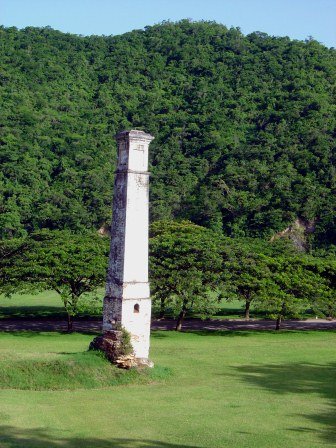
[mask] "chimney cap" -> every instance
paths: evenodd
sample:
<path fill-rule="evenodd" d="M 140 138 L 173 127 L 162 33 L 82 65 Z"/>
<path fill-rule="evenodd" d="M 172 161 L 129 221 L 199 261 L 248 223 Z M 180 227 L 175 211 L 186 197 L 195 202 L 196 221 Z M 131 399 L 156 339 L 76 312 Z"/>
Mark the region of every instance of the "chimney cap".
<path fill-rule="evenodd" d="M 151 141 L 155 138 L 153 136 L 141 130 L 134 129 L 132 130 L 125 130 L 120 132 L 116 135 L 116 139 L 118 140 L 133 139 L 138 140 L 136 139 L 142 140 Z"/>

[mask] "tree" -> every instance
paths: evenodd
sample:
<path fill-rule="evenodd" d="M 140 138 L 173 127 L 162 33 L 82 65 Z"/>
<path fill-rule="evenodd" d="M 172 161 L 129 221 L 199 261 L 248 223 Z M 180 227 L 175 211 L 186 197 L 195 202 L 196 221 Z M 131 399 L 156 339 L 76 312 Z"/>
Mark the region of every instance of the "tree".
<path fill-rule="evenodd" d="M 176 330 L 180 331 L 187 313 L 194 311 L 206 315 L 210 313 L 217 302 L 216 298 L 220 288 L 222 259 L 219 250 L 218 237 L 214 232 L 188 222 L 157 222 L 151 226 L 150 251 L 150 271 L 151 287 L 154 300 L 160 302 L 162 311 L 168 304 L 177 315 Z"/>
<path fill-rule="evenodd" d="M 261 254 L 252 253 L 246 250 L 246 247 L 245 250 L 238 252 L 233 250 L 229 259 L 224 261 L 223 268 L 224 281 L 226 285 L 230 285 L 229 295 L 226 291 L 226 295 L 229 299 L 236 298 L 244 301 L 244 316 L 247 321 L 250 317 L 250 309 L 252 301 L 253 301 L 267 293 L 271 274 L 268 265 L 269 258 Z"/>
<path fill-rule="evenodd" d="M 335 264 L 332 258 L 319 258 L 297 253 L 292 244 L 285 240 L 269 242 L 256 239 L 233 239 L 223 238 L 223 272 L 224 296 L 229 300 L 233 298 L 244 301 L 245 307 L 245 319 L 249 318 L 250 305 L 253 301 L 258 309 L 267 312 L 269 316 L 276 319 L 276 329 L 280 329 L 281 321 L 286 317 L 301 317 L 307 309 L 314 309 L 319 315 L 333 314 L 335 307 Z"/>
<path fill-rule="evenodd" d="M 235 299 L 244 302 L 244 316 L 247 321 L 250 317 L 250 310 L 252 302 L 268 293 L 269 284 L 272 273 L 269 267 L 271 260 L 281 255 L 289 256 L 298 253 L 291 242 L 283 239 L 278 239 L 273 241 L 269 241 L 256 238 L 231 238 L 223 237 L 221 240 L 221 251 L 223 259 L 222 275 L 223 285 L 223 290 L 222 297 L 229 301 Z"/>
<path fill-rule="evenodd" d="M 269 268 L 271 272 L 266 293 L 256 299 L 260 308 L 266 310 L 270 316 L 276 318 L 276 330 L 280 329 L 282 320 L 286 317 L 299 318 L 309 308 L 313 308 L 317 302 L 325 303 L 329 296 L 329 291 L 328 286 L 322 277 L 311 269 L 307 269 L 306 261 L 301 257 L 288 257 L 280 256 L 275 259 L 270 259 Z"/>
<path fill-rule="evenodd" d="M 317 286 L 320 290 L 323 284 L 323 294 L 318 295 L 312 305 L 314 312 L 318 315 L 332 319 L 336 317 L 336 262 L 334 254 L 329 253 L 325 256 L 320 258 L 306 256 L 304 259 L 306 269 L 313 272 L 314 274 L 319 276 L 319 282 Z"/>
<path fill-rule="evenodd" d="M 75 234 L 70 231 L 62 231 L 43 231 L 32 234 L 28 237 L 20 240 L 10 240 L 1 242 L 0 246 L 1 264 L 0 283 L 2 291 L 9 295 L 15 292 L 21 292 L 49 290 L 54 290 L 61 296 L 68 318 L 68 331 L 72 330 L 73 317 L 78 313 L 79 299 L 92 292 L 105 283 L 109 245 L 108 239 L 91 233 Z"/>

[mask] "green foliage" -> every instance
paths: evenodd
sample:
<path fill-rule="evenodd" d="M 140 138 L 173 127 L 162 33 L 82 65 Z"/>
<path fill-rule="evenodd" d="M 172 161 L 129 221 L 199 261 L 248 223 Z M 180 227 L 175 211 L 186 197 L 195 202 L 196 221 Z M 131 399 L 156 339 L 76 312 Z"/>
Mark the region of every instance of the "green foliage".
<path fill-rule="evenodd" d="M 141 128 L 156 135 L 151 147 L 151 215 L 153 220 L 183 218 L 232 236 L 269 236 L 285 228 L 297 218 L 316 223 L 315 244 L 335 244 L 335 155 L 334 151 L 335 107 L 334 91 L 336 67 L 335 50 L 327 48 L 312 39 L 303 42 L 269 36 L 258 32 L 245 36 L 236 28 L 230 28 L 211 22 L 193 22 L 185 20 L 177 23 L 168 22 L 114 37 L 83 37 L 64 34 L 49 28 L 0 28 L 0 98 L 2 106 L 0 122 L 1 167 L 0 186 L 0 230 L 2 238 L 19 237 L 41 228 L 79 230 L 98 227 L 109 221 L 113 168 L 116 158 L 114 134 L 124 128 Z"/>
<path fill-rule="evenodd" d="M 162 318 L 167 307 L 179 316 L 177 326 L 179 330 L 186 314 L 192 312 L 207 316 L 213 314 L 220 300 L 242 301 L 245 307 L 245 318 L 249 318 L 251 303 L 260 311 L 277 320 L 278 329 L 282 319 L 287 317 L 294 318 L 302 317 L 308 309 L 314 310 L 315 314 L 325 317 L 334 317 L 336 312 L 335 287 L 335 257 L 328 256 L 321 258 L 297 253 L 293 245 L 287 240 L 278 239 L 272 242 L 254 238 L 231 238 L 223 237 L 217 233 L 188 222 L 157 222 L 152 225 L 150 242 L 151 252 L 151 282 L 154 302 L 160 309 Z"/>
<path fill-rule="evenodd" d="M 109 240 L 92 233 L 75 234 L 68 230 L 58 231 L 44 231 L 36 232 L 25 238 L 18 240 L 8 240 L 0 242 L 0 286 L 3 292 L 9 295 L 15 292 L 27 292 L 47 290 L 54 290 L 60 295 L 68 315 L 68 325 L 71 330 L 72 321 L 71 317 L 77 314 L 80 307 L 79 300 L 88 297 L 92 302 L 93 298 L 91 293 L 104 284 L 106 275 Z"/>
<path fill-rule="evenodd" d="M 253 253 L 249 250 L 244 252 L 240 251 L 238 252 L 232 251 L 228 259 L 223 262 L 223 273 L 226 280 L 225 285 L 224 296 L 230 301 L 236 298 L 243 301 L 245 305 L 245 318 L 248 320 L 251 302 L 257 299 L 261 300 L 266 294 L 272 294 L 269 290 L 269 285 L 271 273 L 268 266 L 269 259 L 263 255 Z"/>
<path fill-rule="evenodd" d="M 270 316 L 277 318 L 277 329 L 279 329 L 282 318 L 289 317 L 301 317 L 306 309 L 314 306 L 317 301 L 324 302 L 329 293 L 328 288 L 322 278 L 317 274 L 308 269 L 304 259 L 298 257 L 294 258 L 286 257 L 280 258 L 272 260 L 269 266 L 271 273 L 264 296 L 258 298 L 259 306 L 269 312 Z M 313 259 L 310 263 L 314 263 Z"/>
<path fill-rule="evenodd" d="M 157 222 L 151 226 L 150 253 L 150 269 L 151 289 L 155 301 L 159 301 L 163 314 L 167 305 L 178 315 L 177 329 L 181 329 L 183 320 L 187 313 L 192 310 L 205 315 L 211 314 L 216 303 L 216 291 L 218 296 L 221 276 L 222 259 L 216 243 L 216 234 L 210 230 L 201 227 L 188 222 Z"/>
<path fill-rule="evenodd" d="M 132 353 L 133 353 L 133 347 L 131 341 L 131 335 L 121 324 L 117 324 L 114 329 L 121 332 L 120 343 L 120 345 L 118 353 L 116 357 L 119 357 L 128 355 Z"/>
<path fill-rule="evenodd" d="M 316 276 L 318 276 L 318 280 L 315 286 L 317 291 L 323 290 L 323 294 L 318 294 L 313 304 L 313 308 L 316 314 L 320 316 L 325 316 L 329 318 L 336 318 L 336 261 L 335 257 L 330 255 L 324 258 L 314 258 L 313 262 L 309 257 L 306 261 L 306 267 Z"/>
<path fill-rule="evenodd" d="M 121 342 L 122 355 L 128 355 L 132 353 L 133 351 L 133 347 L 131 341 L 131 335 L 123 326 L 121 329 L 121 335 L 122 337 Z"/>
<path fill-rule="evenodd" d="M 336 303 L 335 298 L 335 259 L 323 259 L 307 255 L 298 255 L 287 241 L 264 242 L 259 240 L 245 239 L 231 239 L 223 238 L 223 270 L 224 296 L 229 300 L 237 299 L 245 302 L 245 318 L 249 317 L 250 304 L 253 301 L 260 311 L 266 311 L 270 317 L 277 319 L 277 327 L 284 317 L 296 318 L 302 317 L 307 309 L 313 309 L 320 317 L 334 316 Z"/>

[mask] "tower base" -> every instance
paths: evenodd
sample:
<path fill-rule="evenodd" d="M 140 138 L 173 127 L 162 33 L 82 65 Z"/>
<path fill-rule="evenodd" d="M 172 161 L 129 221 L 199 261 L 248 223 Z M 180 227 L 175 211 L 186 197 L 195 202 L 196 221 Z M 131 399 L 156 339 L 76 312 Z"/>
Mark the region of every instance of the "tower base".
<path fill-rule="evenodd" d="M 144 367 L 153 368 L 154 366 L 154 362 L 147 358 L 135 358 L 136 363 L 138 367 Z"/>
<path fill-rule="evenodd" d="M 119 368 L 129 369 L 134 368 L 141 368 L 146 367 L 150 368 L 154 367 L 154 363 L 146 358 L 136 358 L 132 351 L 129 352 L 125 350 L 122 331 L 114 330 L 105 332 L 103 335 L 98 336 L 90 343 L 89 350 L 98 350 L 103 352 L 108 360 Z"/>

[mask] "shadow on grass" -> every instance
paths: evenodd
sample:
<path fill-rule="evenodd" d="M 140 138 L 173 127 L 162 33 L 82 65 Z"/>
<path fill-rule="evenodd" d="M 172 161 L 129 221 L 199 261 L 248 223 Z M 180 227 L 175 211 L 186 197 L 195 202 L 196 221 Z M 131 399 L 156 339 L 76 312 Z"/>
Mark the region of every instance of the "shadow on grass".
<path fill-rule="evenodd" d="M 35 318 L 35 319 L 42 318 L 59 319 L 63 319 L 66 321 L 67 314 L 64 308 L 60 307 L 42 306 L 26 306 L 20 307 L 10 306 L 0 307 L 0 319 L 12 318 L 15 319 L 26 318 L 30 319 Z M 91 311 L 83 310 L 78 313 L 77 318 L 100 318 L 102 314 L 102 310 L 99 309 L 95 311 L 89 310 Z"/>
<path fill-rule="evenodd" d="M 308 422 L 314 422 L 325 427 L 320 431 L 319 436 L 326 442 L 332 444 L 336 444 L 336 363 L 324 364 L 298 363 L 283 365 L 242 366 L 235 368 L 234 376 L 239 375 L 247 382 L 268 390 L 277 394 L 294 394 L 317 395 L 324 399 L 327 404 L 329 409 L 322 413 L 316 414 L 304 414 L 304 410 L 303 406 L 300 415 L 307 419 L 307 426 L 290 429 L 294 431 L 317 432 L 310 427 Z"/>
<path fill-rule="evenodd" d="M 0 318 L 0 332 L 8 333 L 21 332 L 27 332 L 32 331 L 36 333 L 54 332 L 57 333 L 69 333 L 67 327 L 67 321 L 65 317 L 61 319 L 56 317 L 28 317 L 24 318 Z M 71 333 L 93 334 L 101 333 L 101 317 L 92 317 L 86 318 L 82 316 L 77 316 L 73 318 L 73 330 Z"/>
<path fill-rule="evenodd" d="M 0 312 L 0 318 L 7 317 L 17 318 L 26 317 L 59 317 L 61 318 L 66 316 L 65 310 L 59 307 L 43 306 L 25 306 L 21 307 L 9 306 L 3 307 Z"/>
<path fill-rule="evenodd" d="M 151 338 L 158 339 L 163 339 L 169 337 L 169 333 L 174 330 L 172 330 L 169 332 L 166 330 L 151 330 L 151 334 L 150 332 Z"/>
<path fill-rule="evenodd" d="M 187 329 L 186 331 L 182 330 L 181 333 L 194 334 L 201 336 L 220 336 L 225 337 L 244 336 L 244 337 L 260 335 L 274 335 L 279 337 L 284 336 L 296 334 L 304 335 L 320 333 L 324 333 L 328 334 L 332 333 L 336 333 L 336 330 L 332 330 L 328 329 L 324 330 L 295 330 L 287 329 L 279 331 L 273 330 L 262 329 L 260 330 L 256 329 L 250 330 L 197 330 Z"/>
<path fill-rule="evenodd" d="M 0 335 L 5 335 L 13 337 L 19 337 L 30 338 L 39 337 L 42 335 L 47 337 L 48 336 L 53 337 L 58 334 L 64 334 L 60 332 L 45 332 L 29 330 L 20 330 L 16 331 L 8 330 L 4 330 L 0 329 Z"/>
<path fill-rule="evenodd" d="M 279 331 L 262 329 L 260 330 L 256 329 L 250 330 L 215 330 L 209 329 L 211 330 L 185 330 L 185 333 L 191 334 L 195 334 L 201 336 L 213 336 L 232 337 L 236 337 L 241 336 L 246 337 L 260 335 L 271 335 L 273 334 L 279 336 L 291 334 L 302 334 L 302 330 L 285 330 Z M 311 333 L 308 331 L 305 331 L 305 334 Z M 327 332 L 332 332 L 329 330 L 324 330 Z M 315 331 L 310 332 L 312 333 Z"/>
<path fill-rule="evenodd" d="M 235 330 L 184 330 L 186 331 L 182 331 L 182 333 L 194 334 L 200 336 L 216 336 L 229 337 L 242 336 L 246 337 L 251 336 L 257 332 L 259 331 L 245 331 L 244 329 L 243 331 Z M 260 331 L 261 332 L 265 333 L 264 331 Z"/>
<path fill-rule="evenodd" d="M 157 339 L 161 339 L 169 337 L 172 335 L 186 335 L 209 336 L 224 336 L 228 337 L 239 336 L 251 336 L 256 333 L 267 333 L 267 334 L 271 333 L 270 331 L 256 330 L 251 331 L 241 330 L 243 331 L 235 330 L 206 330 L 183 329 L 180 331 L 176 331 L 172 329 L 170 330 L 157 330 L 153 329 L 155 330 L 151 330 L 151 338 Z"/>
<path fill-rule="evenodd" d="M 43 330 L 39 331 L 33 330 L 19 330 L 15 331 L 11 330 L 0 330 L 0 335 L 7 335 L 13 337 L 22 337 L 26 338 L 43 337 L 48 337 L 53 338 L 56 336 L 63 336 L 68 335 L 69 337 L 77 335 L 92 336 L 96 336 L 102 333 L 101 332 L 93 331 L 75 331 L 70 333 L 66 331 L 53 331 L 47 330 L 43 331 Z"/>
<path fill-rule="evenodd" d="M 241 307 L 225 307 L 217 309 L 212 318 L 222 317 L 231 318 L 244 319 L 245 315 L 243 304 Z M 253 303 L 250 312 L 250 319 L 269 319 L 269 312 L 262 309 L 255 307 Z M 302 319 L 307 319 L 316 317 L 312 309 L 308 309 L 303 312 Z"/>
<path fill-rule="evenodd" d="M 106 440 L 95 438 L 81 438 L 77 437 L 71 438 L 56 438 L 50 435 L 44 429 L 20 429 L 9 426 L 0 426 L 0 446 L 4 448 L 64 448 L 151 448 L 202 448 L 195 445 L 189 445 L 173 444 L 165 442 L 150 440 L 128 439 L 113 438 Z"/>
<path fill-rule="evenodd" d="M 244 310 L 243 308 L 239 309 L 235 308 L 224 308 L 220 309 L 215 312 L 213 317 L 215 318 L 219 316 L 224 316 L 229 318 L 233 316 L 234 317 L 236 317 L 240 319 L 244 319 L 245 315 Z M 255 310 L 252 309 L 250 312 L 250 318 L 263 318 L 263 319 L 267 318 L 267 313 L 263 311 Z"/>

